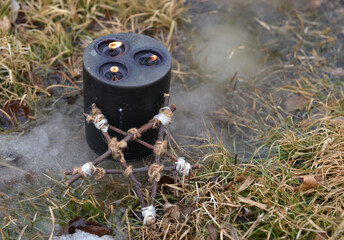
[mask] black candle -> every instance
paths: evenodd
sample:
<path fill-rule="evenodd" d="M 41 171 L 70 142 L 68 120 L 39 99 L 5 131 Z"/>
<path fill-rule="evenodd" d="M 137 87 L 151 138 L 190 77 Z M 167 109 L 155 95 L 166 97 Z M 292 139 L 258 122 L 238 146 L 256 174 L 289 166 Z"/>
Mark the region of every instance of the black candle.
<path fill-rule="evenodd" d="M 83 58 L 84 108 L 86 113 L 90 112 L 92 103 L 95 103 L 102 111 L 111 125 L 126 131 L 133 127 L 137 128 L 149 121 L 158 112 L 161 107 L 164 93 L 169 93 L 171 69 L 171 57 L 168 51 L 162 43 L 150 37 L 144 35 L 129 33 L 119 33 L 104 36 L 95 40 L 86 48 Z M 92 149 L 99 154 L 104 153 L 107 149 L 107 145 L 100 132 L 91 124 L 86 124 L 86 138 L 87 142 Z M 135 142 L 131 142 L 128 147 L 124 152 L 127 160 L 137 160 L 150 154 L 152 151 L 145 148 Z M 142 139 L 150 144 L 154 144 L 157 134 L 156 130 L 152 130 L 142 135 Z M 109 134 L 121 140 L 122 137 L 109 130 Z"/>

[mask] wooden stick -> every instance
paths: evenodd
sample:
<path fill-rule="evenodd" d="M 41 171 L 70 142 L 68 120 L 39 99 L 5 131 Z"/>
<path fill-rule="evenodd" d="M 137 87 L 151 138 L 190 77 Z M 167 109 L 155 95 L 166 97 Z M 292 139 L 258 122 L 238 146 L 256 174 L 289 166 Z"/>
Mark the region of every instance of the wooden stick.
<path fill-rule="evenodd" d="M 111 150 L 107 150 L 106 152 L 93 161 L 93 163 L 96 167 L 98 165 L 112 154 Z M 70 185 L 79 179 L 82 176 L 78 173 L 74 175 L 65 182 L 67 184 L 65 185 Z"/>
<path fill-rule="evenodd" d="M 106 169 L 106 174 L 123 174 L 124 170 L 120 169 Z M 144 166 L 146 167 L 137 168 L 133 168 L 133 173 L 147 172 L 149 170 L 149 166 Z M 176 166 L 164 166 L 163 170 L 161 171 L 165 171 L 169 172 L 174 171 L 176 170 Z M 192 169 L 198 169 L 200 168 L 200 164 L 196 164 L 191 166 Z M 73 172 L 71 171 L 65 171 L 64 174 L 67 175 L 72 175 Z"/>
<path fill-rule="evenodd" d="M 156 196 L 157 188 L 157 182 L 155 178 L 153 179 L 152 188 L 150 205 L 154 205 L 155 200 Z M 159 128 L 158 134 L 157 141 L 163 141 L 166 129 L 164 125 L 161 124 Z M 169 102 L 170 96 L 169 94 L 165 94 L 164 98 L 164 102 L 163 107 L 164 107 L 168 106 Z M 161 158 L 160 154 L 155 154 L 154 163 L 160 165 L 160 158 Z"/>

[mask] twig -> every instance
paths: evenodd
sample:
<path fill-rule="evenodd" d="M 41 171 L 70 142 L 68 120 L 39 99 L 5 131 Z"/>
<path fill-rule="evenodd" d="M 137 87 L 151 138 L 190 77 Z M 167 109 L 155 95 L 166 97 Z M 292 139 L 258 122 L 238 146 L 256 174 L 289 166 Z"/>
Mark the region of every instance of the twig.
<path fill-rule="evenodd" d="M 145 202 L 143 198 L 142 192 L 140 188 L 141 184 L 142 183 L 138 182 L 133 173 L 132 171 L 129 175 L 129 176 L 133 183 L 135 188 L 136 193 L 138 196 L 142 207 L 145 207 Z M 108 132 L 102 132 L 105 137 L 106 140 L 108 144 L 110 143 L 111 139 L 110 134 L 109 136 Z M 128 166 L 126 162 L 127 161 L 120 161 L 120 162 L 124 168 L 125 171 L 128 167 Z"/>
<path fill-rule="evenodd" d="M 154 205 L 155 200 L 156 196 L 157 188 L 157 182 L 155 178 L 154 177 L 152 185 L 151 200 L 150 205 Z M 157 141 L 162 141 L 164 140 L 165 130 L 166 130 L 165 126 L 161 124 L 159 128 L 158 134 Z M 164 107 L 168 106 L 169 102 L 170 96 L 169 94 L 165 94 L 164 103 L 163 105 Z M 155 154 L 154 163 L 160 165 L 160 158 L 161 158 L 160 154 Z"/>
<path fill-rule="evenodd" d="M 106 174 L 121 174 L 125 171 L 121 169 L 108 169 L 104 171 L 106 171 Z M 149 170 L 149 166 L 144 166 L 146 167 L 137 168 L 133 168 L 132 171 L 133 173 L 146 172 Z M 164 166 L 163 170 L 161 171 L 165 171 L 169 172 L 174 171 L 176 170 L 176 166 L 168 166 L 170 167 Z M 200 168 L 200 164 L 196 164 L 191 166 L 192 169 L 198 169 Z M 65 171 L 64 174 L 67 175 L 71 175 L 74 173 L 71 171 Z"/>
<path fill-rule="evenodd" d="M 111 156 L 112 152 L 111 150 L 107 150 L 106 152 L 93 161 L 93 165 L 96 166 L 98 165 L 106 159 Z M 66 183 L 66 185 L 70 185 L 79 179 L 82 176 L 78 173 L 74 175 L 64 183 Z"/>

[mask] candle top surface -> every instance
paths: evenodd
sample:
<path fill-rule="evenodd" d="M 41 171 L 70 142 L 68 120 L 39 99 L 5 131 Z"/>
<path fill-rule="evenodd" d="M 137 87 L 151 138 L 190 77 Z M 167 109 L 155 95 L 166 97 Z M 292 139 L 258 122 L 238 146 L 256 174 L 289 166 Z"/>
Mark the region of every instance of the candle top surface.
<path fill-rule="evenodd" d="M 145 35 L 132 33 L 117 33 L 103 36 L 93 41 L 86 49 L 83 56 L 84 68 L 92 77 L 109 85 L 127 88 L 143 86 L 149 86 L 169 74 L 171 70 L 171 57 L 169 52 L 165 46 L 159 41 Z M 115 80 L 116 74 L 121 78 L 115 81 L 109 80 L 109 74 L 113 74 Z M 111 67 L 118 67 L 118 73 L 111 72 Z M 114 43 L 116 42 L 121 42 L 122 44 Z"/>

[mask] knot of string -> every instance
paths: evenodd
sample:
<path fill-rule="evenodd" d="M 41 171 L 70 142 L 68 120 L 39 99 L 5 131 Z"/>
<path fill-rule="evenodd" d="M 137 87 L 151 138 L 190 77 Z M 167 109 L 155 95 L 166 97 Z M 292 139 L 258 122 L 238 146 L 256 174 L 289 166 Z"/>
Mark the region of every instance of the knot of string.
<path fill-rule="evenodd" d="M 160 172 L 163 170 L 164 166 L 159 164 L 153 163 L 150 167 L 148 171 L 149 181 L 152 182 L 154 181 L 152 180 L 156 180 L 158 183 L 160 180 Z"/>
<path fill-rule="evenodd" d="M 108 145 L 108 148 L 111 150 L 113 158 L 116 159 L 120 158 L 119 159 L 120 162 L 125 162 L 124 156 L 122 152 L 122 149 L 126 147 L 127 147 L 127 143 L 124 141 L 123 140 L 118 142 L 116 138 L 115 137 L 111 139 Z"/>
<path fill-rule="evenodd" d="M 133 136 L 132 140 L 135 140 L 141 137 L 141 135 L 137 129 L 136 128 L 132 128 L 128 130 L 127 133 L 132 135 Z"/>
<path fill-rule="evenodd" d="M 190 163 L 186 162 L 184 158 L 182 157 L 181 156 L 178 160 L 176 167 L 177 172 L 182 175 L 188 176 L 190 171 L 191 167 Z"/>
<path fill-rule="evenodd" d="M 154 144 L 154 148 L 153 150 L 154 154 L 161 156 L 162 154 L 166 152 L 167 144 L 167 142 L 165 141 L 156 141 L 155 146 Z"/>
<path fill-rule="evenodd" d="M 88 124 L 91 120 L 93 122 L 95 127 L 103 132 L 107 132 L 109 127 L 108 121 L 102 113 L 100 109 L 99 108 L 98 109 L 94 103 L 92 106 L 92 108 L 91 115 L 88 115 L 86 119 L 86 120 Z"/>
<path fill-rule="evenodd" d="M 157 128 L 161 123 L 164 126 L 169 125 L 171 123 L 172 119 L 173 113 L 169 107 L 164 107 L 160 109 L 159 114 L 155 115 L 151 121 L 152 123 L 153 121 L 153 128 Z"/>
<path fill-rule="evenodd" d="M 126 170 L 122 173 L 127 177 L 131 174 L 133 169 L 131 165 L 130 165 L 125 169 Z"/>
<path fill-rule="evenodd" d="M 105 169 L 101 168 L 96 168 L 92 162 L 88 162 L 83 165 L 79 167 L 74 168 L 73 171 L 73 175 L 79 173 L 84 179 L 94 175 L 96 180 L 98 180 L 103 177 L 104 177 L 106 173 Z"/>
<path fill-rule="evenodd" d="M 103 168 L 98 168 L 100 167 L 96 168 L 96 172 L 94 173 L 95 179 L 95 180 L 99 180 L 100 179 L 106 175 L 106 170 Z"/>
<path fill-rule="evenodd" d="M 143 225 L 147 226 L 153 224 L 155 221 L 156 213 L 155 209 L 153 205 L 150 205 L 150 206 L 142 208 L 142 214 L 144 219 L 143 220 Z"/>

